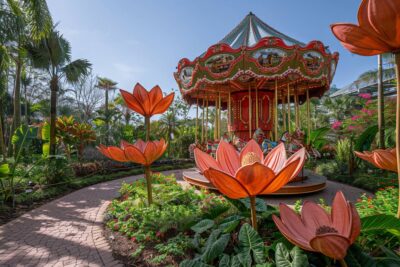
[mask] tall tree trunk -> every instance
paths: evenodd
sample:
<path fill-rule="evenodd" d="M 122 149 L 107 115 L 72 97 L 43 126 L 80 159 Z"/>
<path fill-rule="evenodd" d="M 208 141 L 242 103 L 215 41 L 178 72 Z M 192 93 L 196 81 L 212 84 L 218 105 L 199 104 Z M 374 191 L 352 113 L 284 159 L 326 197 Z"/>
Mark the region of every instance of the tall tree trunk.
<path fill-rule="evenodd" d="M 16 63 L 16 69 L 15 82 L 14 93 L 13 106 L 14 110 L 13 115 L 13 133 L 21 124 L 21 81 L 22 63 L 22 59 L 21 61 L 19 57 Z"/>
<path fill-rule="evenodd" d="M 27 87 L 25 86 L 24 85 L 24 90 L 25 106 L 25 122 L 28 127 L 30 123 L 29 117 L 28 106 L 27 90 Z"/>
<path fill-rule="evenodd" d="M 50 107 L 50 155 L 55 155 L 56 153 L 56 127 L 57 107 L 57 102 L 58 82 L 58 78 L 57 76 L 53 76 L 50 83 L 51 94 Z"/>
<path fill-rule="evenodd" d="M 0 112 L 0 146 L 3 157 L 3 160 L 4 162 L 7 156 L 7 151 L 4 138 L 3 121 L 3 119 L 1 111 Z"/>
<path fill-rule="evenodd" d="M 400 53 L 395 53 L 395 65 L 397 89 L 396 106 L 396 147 L 397 165 L 398 183 L 400 189 Z M 399 193 L 398 199 L 398 203 L 397 218 L 400 218 L 400 195 Z"/>
<path fill-rule="evenodd" d="M 105 90 L 105 115 L 106 129 L 105 142 L 108 146 L 109 140 L 109 112 L 108 107 L 109 97 L 107 87 Z"/>
<path fill-rule="evenodd" d="M 384 110 L 384 94 L 383 81 L 382 60 L 382 55 L 378 55 L 378 123 L 379 143 L 379 148 L 383 149 L 384 147 L 385 149 L 385 131 Z"/>

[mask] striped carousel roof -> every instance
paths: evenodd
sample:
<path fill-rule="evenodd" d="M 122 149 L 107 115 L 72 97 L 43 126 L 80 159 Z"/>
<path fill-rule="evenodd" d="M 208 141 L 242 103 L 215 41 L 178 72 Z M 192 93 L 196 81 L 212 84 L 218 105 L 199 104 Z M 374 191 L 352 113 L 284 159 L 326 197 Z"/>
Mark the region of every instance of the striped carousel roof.
<path fill-rule="evenodd" d="M 230 45 L 234 49 L 244 46 L 250 47 L 254 45 L 261 39 L 265 37 L 277 37 L 283 40 L 288 45 L 296 45 L 304 46 L 305 44 L 278 31 L 262 21 L 257 16 L 250 12 L 234 29 L 219 42 Z"/>

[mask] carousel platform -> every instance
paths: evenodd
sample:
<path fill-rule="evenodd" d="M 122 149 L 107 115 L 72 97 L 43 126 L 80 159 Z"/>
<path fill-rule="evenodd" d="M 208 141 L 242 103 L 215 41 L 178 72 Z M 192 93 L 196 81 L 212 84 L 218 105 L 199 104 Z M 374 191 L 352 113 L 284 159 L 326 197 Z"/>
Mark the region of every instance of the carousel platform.
<path fill-rule="evenodd" d="M 295 178 L 295 181 L 289 183 L 276 192 L 270 195 L 289 195 L 308 194 L 318 192 L 324 190 L 326 187 L 326 178 L 322 176 L 318 175 L 314 173 L 309 170 L 305 170 L 301 173 L 303 177 L 299 177 Z M 209 190 L 217 190 L 198 170 L 183 172 L 183 179 L 190 184 L 199 187 Z"/>

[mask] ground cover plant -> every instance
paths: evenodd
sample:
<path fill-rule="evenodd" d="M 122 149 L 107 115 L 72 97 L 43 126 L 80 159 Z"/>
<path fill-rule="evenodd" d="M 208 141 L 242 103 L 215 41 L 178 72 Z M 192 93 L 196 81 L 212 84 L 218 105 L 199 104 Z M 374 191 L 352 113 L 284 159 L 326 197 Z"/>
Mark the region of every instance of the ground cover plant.
<path fill-rule="evenodd" d="M 106 224 L 115 255 L 128 264 L 143 266 L 335 266 L 341 266 L 339 262 L 316 252 L 309 252 L 293 245 L 278 230 L 272 218 L 280 214 L 279 209 L 266 205 L 264 200 L 257 198 L 256 203 L 258 231 L 251 227 L 250 202 L 249 198 L 234 200 L 212 193 L 182 187 L 173 176 L 167 176 L 160 174 L 153 174 L 154 203 L 150 206 L 146 206 L 146 182 L 144 178 L 130 184 L 124 184 L 120 190 L 121 196 L 113 201 L 106 213 Z M 399 246 L 400 223 L 394 216 L 397 210 L 396 201 L 397 197 L 395 189 L 391 187 L 379 191 L 374 198 L 362 197 L 356 205 L 361 221 L 361 234 L 349 249 L 345 258 L 348 266 L 358 266 L 363 263 L 369 266 L 396 266 L 391 264 L 400 264 L 399 258 L 395 256 Z M 122 240 L 127 242 L 123 248 L 115 245 Z M 321 205 L 327 212 L 331 212 L 331 206 Z M 301 205 L 294 211 L 301 214 Z"/>

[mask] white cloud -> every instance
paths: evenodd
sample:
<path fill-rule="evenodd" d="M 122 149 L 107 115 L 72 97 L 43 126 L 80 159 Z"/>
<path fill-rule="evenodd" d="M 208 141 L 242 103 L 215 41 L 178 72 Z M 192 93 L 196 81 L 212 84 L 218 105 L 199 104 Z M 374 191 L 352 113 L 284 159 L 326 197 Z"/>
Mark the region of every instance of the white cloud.
<path fill-rule="evenodd" d="M 123 74 L 130 75 L 132 75 L 142 73 L 146 71 L 146 69 L 142 67 L 128 65 L 123 63 L 114 63 L 113 66 L 115 70 Z"/>

